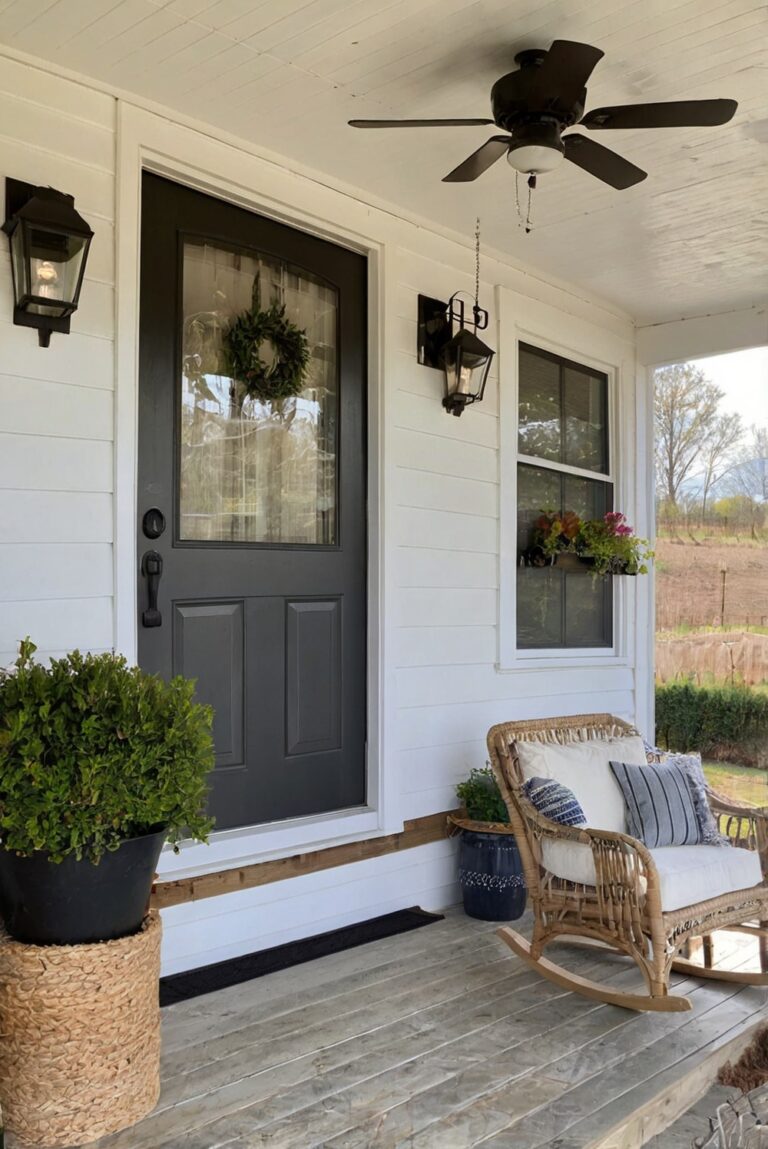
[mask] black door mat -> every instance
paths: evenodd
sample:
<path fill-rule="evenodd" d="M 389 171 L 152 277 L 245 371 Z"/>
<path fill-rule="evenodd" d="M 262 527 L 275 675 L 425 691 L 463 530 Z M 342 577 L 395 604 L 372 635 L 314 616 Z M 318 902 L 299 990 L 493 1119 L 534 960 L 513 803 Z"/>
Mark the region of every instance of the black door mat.
<path fill-rule="evenodd" d="M 443 920 L 444 915 L 427 912 L 417 906 L 384 915 L 335 930 L 166 977 L 160 979 L 160 1006 L 170 1005 L 263 976 L 267 974 L 364 944 L 406 932 Z"/>

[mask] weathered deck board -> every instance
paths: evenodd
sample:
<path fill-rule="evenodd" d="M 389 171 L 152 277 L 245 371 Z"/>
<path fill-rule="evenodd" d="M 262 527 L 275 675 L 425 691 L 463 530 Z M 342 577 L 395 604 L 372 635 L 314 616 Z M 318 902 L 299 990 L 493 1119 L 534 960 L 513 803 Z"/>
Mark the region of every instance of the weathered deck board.
<path fill-rule="evenodd" d="M 504 1149 L 543 1149 L 554 1141 L 563 1149 L 611 1149 L 617 1121 L 635 1118 L 659 1093 L 706 1066 L 709 1053 L 736 1039 L 767 1012 L 768 990 L 676 976 L 677 990 L 692 997 L 690 1013 L 636 1014 L 567 993 L 528 969 L 494 936 L 493 927 L 451 911 L 444 922 L 275 974 L 164 1010 L 163 1093 L 157 1110 L 138 1126 L 97 1142 L 93 1149 L 465 1149 L 478 1145 Z M 562 946 L 556 956 L 570 968 L 627 990 L 640 988 L 639 972 L 626 960 L 591 947 Z M 733 968 L 746 960 L 743 940 L 731 934 L 721 948 Z"/>

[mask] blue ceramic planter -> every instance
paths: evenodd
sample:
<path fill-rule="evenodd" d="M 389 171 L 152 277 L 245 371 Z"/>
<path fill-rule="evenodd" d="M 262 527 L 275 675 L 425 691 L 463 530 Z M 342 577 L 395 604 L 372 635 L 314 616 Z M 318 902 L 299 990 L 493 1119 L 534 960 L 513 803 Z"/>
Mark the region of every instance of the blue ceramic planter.
<path fill-rule="evenodd" d="M 491 921 L 511 921 L 521 917 L 525 909 L 526 893 L 521 861 L 515 839 L 512 834 L 478 832 L 464 829 L 461 834 L 459 854 L 459 876 L 465 912 L 475 918 Z"/>

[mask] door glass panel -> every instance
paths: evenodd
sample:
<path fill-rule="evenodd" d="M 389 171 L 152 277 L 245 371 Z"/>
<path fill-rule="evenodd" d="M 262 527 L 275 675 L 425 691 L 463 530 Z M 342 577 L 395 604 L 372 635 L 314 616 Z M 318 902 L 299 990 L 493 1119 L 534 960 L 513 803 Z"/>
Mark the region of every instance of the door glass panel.
<path fill-rule="evenodd" d="M 336 543 L 338 366 L 337 343 L 337 289 L 303 270 L 263 254 L 227 249 L 198 240 L 187 240 L 183 252 L 183 319 L 179 424 L 179 539 L 184 542 L 327 545 Z M 243 383 L 228 375 L 223 338 L 234 318 L 251 307 L 255 280 L 262 309 L 274 302 L 284 305 L 286 318 L 307 334 L 311 356 L 301 393 L 294 398 L 266 400 L 250 397 Z M 276 358 L 275 349 L 266 340 L 259 348 L 259 358 L 268 365 Z"/>

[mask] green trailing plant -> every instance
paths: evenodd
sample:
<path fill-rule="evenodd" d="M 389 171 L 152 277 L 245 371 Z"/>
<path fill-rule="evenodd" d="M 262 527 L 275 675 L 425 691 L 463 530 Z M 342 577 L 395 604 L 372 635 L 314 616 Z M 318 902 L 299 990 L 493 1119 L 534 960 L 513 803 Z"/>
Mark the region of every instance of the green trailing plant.
<path fill-rule="evenodd" d="M 284 306 L 274 301 L 267 309 L 261 309 L 258 276 L 254 281 L 252 307 L 235 318 L 222 340 L 227 370 L 234 379 L 243 385 L 249 396 L 263 401 L 280 400 L 297 396 L 303 388 L 310 359 L 310 348 L 306 333 L 287 319 Z M 259 355 L 263 341 L 271 342 L 276 357 L 272 364 L 265 363 Z"/>
<path fill-rule="evenodd" d="M 589 561 L 594 577 L 616 574 L 636 575 L 648 573 L 648 563 L 654 556 L 647 539 L 636 536 L 622 512 L 607 512 L 601 519 L 583 520 L 573 512 L 561 512 L 543 511 L 534 524 L 533 545 L 545 559 L 555 559 L 560 554 L 574 554 Z"/>
<path fill-rule="evenodd" d="M 741 685 L 723 685 L 697 686 L 690 682 L 673 682 L 656 685 L 656 735 L 658 743 L 672 749 L 683 751 L 693 750 L 715 757 L 738 757 L 739 748 L 751 747 L 753 743 L 768 742 L 768 695 Z"/>
<path fill-rule="evenodd" d="M 509 823 L 509 815 L 491 767 L 473 768 L 468 779 L 458 784 L 456 788 L 457 796 L 465 809 L 470 819 L 483 822 Z"/>
<path fill-rule="evenodd" d="M 648 573 L 648 563 L 654 556 L 647 539 L 637 537 L 621 512 L 608 512 L 600 519 L 583 521 L 576 537 L 577 553 L 590 557 L 595 575 L 618 574 L 636 575 Z"/>
<path fill-rule="evenodd" d="M 106 850 L 115 850 L 123 839 L 166 827 L 171 843 L 185 836 L 205 841 L 213 824 L 205 812 L 208 773 L 213 766 L 212 709 L 194 702 L 194 682 L 177 677 L 168 682 L 129 665 L 120 655 L 71 653 L 45 666 L 34 661 L 35 645 L 25 638 L 14 668 L 0 672 L 0 837 L 5 848 L 23 855 L 45 850 L 56 863 L 70 854 L 97 863 Z"/>

